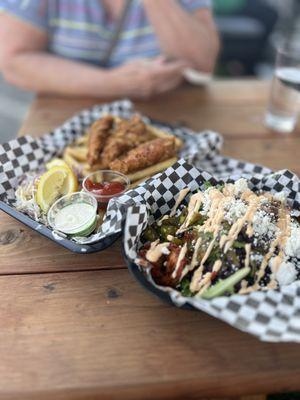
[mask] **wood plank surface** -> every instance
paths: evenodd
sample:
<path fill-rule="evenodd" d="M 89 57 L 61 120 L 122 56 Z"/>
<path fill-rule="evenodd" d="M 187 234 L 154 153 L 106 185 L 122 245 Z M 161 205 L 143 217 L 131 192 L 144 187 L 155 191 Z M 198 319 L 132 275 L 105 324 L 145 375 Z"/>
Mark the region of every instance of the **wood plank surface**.
<path fill-rule="evenodd" d="M 208 129 L 217 131 L 223 134 L 228 138 L 257 137 L 265 137 L 274 138 L 283 136 L 268 131 L 263 124 L 263 117 L 268 101 L 269 83 L 264 81 L 229 81 L 217 81 L 206 88 L 201 88 L 186 86 L 173 92 L 146 102 L 135 102 L 137 109 L 153 118 L 170 123 L 182 123 L 196 130 Z M 94 99 L 75 99 L 51 97 L 43 97 L 34 102 L 30 112 L 21 129 L 20 134 L 39 135 L 58 126 L 68 118 L 80 110 L 102 102 Z M 290 136 L 296 136 L 299 129 Z"/>
<path fill-rule="evenodd" d="M 11 398 L 9 393 L 15 393 L 15 398 L 30 399 L 87 399 L 91 398 L 132 400 L 149 399 L 194 399 L 211 396 L 236 396 L 247 393 L 299 389 L 300 363 L 300 347 L 288 344 L 269 344 L 263 343 L 201 312 L 181 310 L 165 304 L 138 285 L 126 271 L 95 271 L 86 272 L 0 277 L 0 291 L 1 295 L 0 312 L 2 322 L 0 348 L 0 399 Z"/>
<path fill-rule="evenodd" d="M 285 169 L 289 169 L 300 175 L 300 161 L 299 157 L 300 153 L 300 137 L 285 136 L 285 137 L 253 139 L 248 138 L 229 140 L 225 137 L 225 142 L 222 154 L 238 159 L 240 159 L 263 165 L 275 170 Z"/>
<path fill-rule="evenodd" d="M 203 313 L 181 310 L 163 303 L 140 287 L 126 271 L 118 242 L 103 252 L 91 255 L 75 255 L 25 227 L 4 214 L 0 212 L 0 315 L 2 323 L 0 347 L 0 399 L 125 399 L 198 399 L 206 397 L 230 397 L 282 391 L 300 390 L 300 346 L 291 344 L 265 344 Z M 254 81 L 220 81 L 205 89 L 188 86 L 149 102 L 136 102 L 137 109 L 156 119 L 173 123 L 184 123 L 197 130 L 208 128 L 225 134 L 224 154 L 262 164 L 275 169 L 289 168 L 300 174 L 299 155 L 299 129 L 293 134 L 284 136 L 270 132 L 263 126 L 262 120 L 268 97 L 269 83 Z M 81 109 L 102 101 L 93 99 L 71 99 L 51 97 L 41 97 L 34 102 L 20 133 L 38 136 L 56 127 Z"/>
<path fill-rule="evenodd" d="M 125 268 L 123 258 L 121 252 L 121 240 L 119 240 L 103 252 L 90 254 L 75 254 L 44 237 L 5 214 L 1 212 L 0 217 L 0 275 L 13 274 L 22 274 L 39 273 L 61 271 L 68 271 L 102 269 L 114 269 Z"/>

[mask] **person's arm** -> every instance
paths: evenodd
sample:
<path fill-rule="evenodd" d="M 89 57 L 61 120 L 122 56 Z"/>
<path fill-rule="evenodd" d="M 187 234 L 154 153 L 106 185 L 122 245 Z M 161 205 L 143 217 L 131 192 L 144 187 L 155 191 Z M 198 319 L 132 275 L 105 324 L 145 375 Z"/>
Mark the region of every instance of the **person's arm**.
<path fill-rule="evenodd" d="M 174 88 L 181 82 L 181 76 L 184 63 L 166 63 L 160 60 L 155 60 L 148 63 L 140 61 L 110 70 L 103 69 L 86 64 L 58 57 L 47 52 L 47 34 L 40 30 L 9 15 L 0 15 L 0 69 L 7 81 L 19 87 L 39 93 L 50 93 L 66 95 L 77 95 L 103 97 L 117 97 L 124 96 L 145 98 Z"/>
<path fill-rule="evenodd" d="M 194 68 L 204 72 L 210 72 L 213 70 L 219 49 L 219 38 L 210 9 L 197 9 L 194 13 L 190 13 L 183 8 L 177 0 L 143 0 L 144 7 L 151 23 L 153 26 L 165 55 L 173 59 L 180 59 L 189 62 Z"/>

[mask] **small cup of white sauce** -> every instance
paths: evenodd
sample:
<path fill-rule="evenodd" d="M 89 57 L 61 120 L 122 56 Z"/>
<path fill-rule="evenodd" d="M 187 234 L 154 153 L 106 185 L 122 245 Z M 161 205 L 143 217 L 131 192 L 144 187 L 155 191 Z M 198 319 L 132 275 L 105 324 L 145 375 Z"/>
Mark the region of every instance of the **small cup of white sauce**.
<path fill-rule="evenodd" d="M 85 192 L 77 192 L 70 195 L 66 195 L 55 202 L 50 209 L 47 216 L 48 222 L 52 229 L 72 236 L 88 236 L 95 230 L 97 223 L 97 201 L 94 196 Z"/>

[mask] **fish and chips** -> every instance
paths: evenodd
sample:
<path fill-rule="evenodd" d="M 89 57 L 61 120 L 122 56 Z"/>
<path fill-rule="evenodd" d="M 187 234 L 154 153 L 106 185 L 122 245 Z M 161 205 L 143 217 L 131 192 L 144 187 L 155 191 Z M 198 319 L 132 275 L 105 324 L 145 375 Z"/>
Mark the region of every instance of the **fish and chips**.
<path fill-rule="evenodd" d="M 63 156 L 64 161 L 81 176 L 84 177 L 97 170 L 112 170 L 126 174 L 134 185 L 136 185 L 154 174 L 164 170 L 174 163 L 177 159 L 178 152 L 182 146 L 181 140 L 163 131 L 145 123 L 137 114 L 128 120 L 108 115 L 94 122 L 84 136 L 76 140 L 74 144 L 66 147 Z"/>

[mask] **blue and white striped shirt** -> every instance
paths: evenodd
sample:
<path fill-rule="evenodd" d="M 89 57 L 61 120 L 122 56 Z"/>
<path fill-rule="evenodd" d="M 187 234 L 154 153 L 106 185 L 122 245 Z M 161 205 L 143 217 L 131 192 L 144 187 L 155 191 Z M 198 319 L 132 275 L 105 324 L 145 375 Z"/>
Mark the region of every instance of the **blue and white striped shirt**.
<path fill-rule="evenodd" d="M 115 22 L 107 20 L 107 15 L 103 6 L 101 0 L 0 0 L 0 11 L 11 14 L 47 33 L 49 38 L 48 50 L 53 53 L 68 58 L 93 63 L 100 66 L 109 45 L 115 29 Z M 159 43 L 153 28 L 149 22 L 143 6 L 141 0 L 134 0 L 128 13 L 122 33 L 108 66 L 118 66 L 127 61 L 138 58 L 155 57 L 161 53 Z M 210 0 L 178 0 L 184 9 L 191 12 L 201 8 L 210 7 Z"/>

